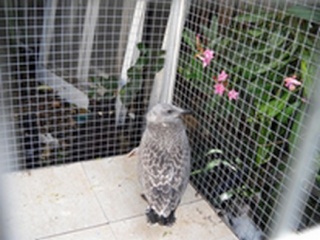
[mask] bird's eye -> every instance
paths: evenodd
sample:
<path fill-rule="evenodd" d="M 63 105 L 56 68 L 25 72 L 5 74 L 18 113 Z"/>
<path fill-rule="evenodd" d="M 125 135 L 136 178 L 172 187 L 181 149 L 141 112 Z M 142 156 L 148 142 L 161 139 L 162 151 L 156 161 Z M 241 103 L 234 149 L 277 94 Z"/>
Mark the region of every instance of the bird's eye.
<path fill-rule="evenodd" d="M 172 109 L 168 109 L 167 112 L 168 114 L 172 114 L 173 112 L 173 110 Z"/>

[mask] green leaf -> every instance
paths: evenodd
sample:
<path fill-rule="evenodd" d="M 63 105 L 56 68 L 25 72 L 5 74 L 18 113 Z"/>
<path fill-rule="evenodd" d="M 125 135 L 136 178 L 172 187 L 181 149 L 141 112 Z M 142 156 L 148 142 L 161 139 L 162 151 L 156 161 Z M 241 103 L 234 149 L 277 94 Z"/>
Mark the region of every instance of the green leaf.
<path fill-rule="evenodd" d="M 228 167 L 232 170 L 235 171 L 237 170 L 232 164 L 225 160 L 217 159 L 213 159 L 215 160 L 211 160 L 206 166 L 205 171 L 209 171 L 216 167 L 220 165 L 224 165 Z"/>
<path fill-rule="evenodd" d="M 263 15 L 263 13 L 259 14 L 255 14 L 251 13 L 249 14 L 245 14 L 239 15 L 233 18 L 234 21 L 244 23 L 242 22 L 249 23 L 258 23 L 264 21 L 265 19 Z"/>
<path fill-rule="evenodd" d="M 289 147 L 291 151 L 292 151 L 295 145 L 298 134 L 300 124 L 299 122 L 295 122 L 292 127 L 290 133 L 290 135 L 288 141 L 289 139 Z"/>
<path fill-rule="evenodd" d="M 239 166 L 241 166 L 243 162 L 240 160 L 241 159 L 237 157 L 235 160 L 236 164 Z"/>
<path fill-rule="evenodd" d="M 95 90 L 91 88 L 88 92 L 88 97 L 91 99 L 96 97 L 96 91 Z"/>
<path fill-rule="evenodd" d="M 286 124 L 290 117 L 292 117 L 292 115 L 301 105 L 301 101 L 298 101 L 298 100 L 293 103 L 289 103 L 289 106 L 284 109 L 281 113 L 276 116 L 276 119 L 280 122 L 284 124 Z"/>
<path fill-rule="evenodd" d="M 216 96 L 213 96 L 208 102 L 206 105 L 205 110 L 206 113 L 212 113 L 212 110 L 213 112 L 218 104 L 219 104 Z"/>
<path fill-rule="evenodd" d="M 259 29 L 253 29 L 255 30 L 250 30 L 249 29 L 248 34 L 256 38 L 261 36 L 264 32 L 263 30 Z"/>
<path fill-rule="evenodd" d="M 233 18 L 234 21 L 244 23 L 253 23 L 257 24 L 266 22 L 266 20 L 271 19 L 273 20 L 276 14 L 276 13 L 272 11 L 270 12 L 261 12 L 261 11 L 258 13 L 251 13 L 253 12 L 246 14 L 242 14 L 237 16 Z"/>
<path fill-rule="evenodd" d="M 140 57 L 141 55 L 145 55 L 149 52 L 148 51 L 144 43 L 141 42 L 137 44 L 137 47 L 140 52 Z"/>
<path fill-rule="evenodd" d="M 318 188 L 319 190 L 320 186 L 320 173 L 318 173 L 315 179 L 316 185 Z"/>
<path fill-rule="evenodd" d="M 214 39 L 208 44 L 208 48 L 211 49 L 215 49 L 215 52 L 220 52 L 224 49 L 228 47 L 228 45 L 232 43 L 232 39 L 231 39 L 227 37 L 223 38 L 224 37 L 220 37 L 215 39 Z"/>
<path fill-rule="evenodd" d="M 130 80 L 136 79 L 140 79 L 142 74 L 142 69 L 135 66 L 130 67 L 127 71 L 127 74 L 128 78 L 132 79 Z"/>
<path fill-rule="evenodd" d="M 218 28 L 218 21 L 217 17 L 213 16 L 212 16 L 209 28 L 204 25 L 200 25 L 201 31 L 207 39 L 213 40 L 217 38 Z"/>
<path fill-rule="evenodd" d="M 166 50 L 160 50 L 159 52 L 159 56 L 162 56 L 166 54 Z"/>
<path fill-rule="evenodd" d="M 133 79 L 124 86 L 122 88 L 120 91 L 120 97 L 122 102 L 126 105 L 130 103 L 134 98 L 136 94 L 137 91 L 139 91 L 141 83 L 142 83 L 142 77 L 138 75 L 137 74 L 137 78 Z"/>
<path fill-rule="evenodd" d="M 270 92 L 272 92 L 272 89 L 273 85 L 264 82 L 267 82 L 264 80 L 260 81 L 259 79 L 259 81 L 251 83 L 248 86 L 248 92 L 252 93 L 255 95 L 254 98 L 254 102 L 268 102 L 270 98 Z M 263 88 L 261 87 L 262 85 L 263 87 Z"/>
<path fill-rule="evenodd" d="M 221 159 L 214 159 L 216 160 L 211 160 L 207 165 L 205 169 L 207 171 L 211 170 L 216 167 L 220 165 L 222 161 Z"/>
<path fill-rule="evenodd" d="M 221 202 L 231 199 L 236 193 L 237 192 L 233 189 L 231 189 L 227 191 L 221 194 L 220 194 L 219 198 Z"/>
<path fill-rule="evenodd" d="M 267 162 L 271 159 L 270 154 L 274 147 L 273 146 L 271 143 L 272 143 L 273 137 L 272 131 L 270 129 L 270 121 L 265 119 L 266 120 L 262 119 L 261 122 L 258 140 L 258 147 L 256 155 L 255 163 L 259 166 Z"/>
<path fill-rule="evenodd" d="M 291 93 L 287 92 L 279 99 L 278 99 L 271 103 L 271 108 L 268 109 L 268 111 L 267 115 L 272 118 L 279 114 L 284 108 L 286 105 L 291 95 Z"/>
<path fill-rule="evenodd" d="M 291 95 L 290 93 L 286 92 L 280 99 L 276 99 L 269 101 L 266 103 L 258 107 L 259 111 L 260 114 L 264 114 L 271 118 L 275 117 L 278 114 L 283 110 L 287 103 Z"/>
<path fill-rule="evenodd" d="M 161 66 L 161 68 L 164 66 L 165 62 L 165 58 L 159 58 L 157 59 L 156 59 L 155 63 L 156 65 Z"/>
<path fill-rule="evenodd" d="M 140 68 L 144 67 L 144 66 L 149 64 L 150 59 L 147 57 L 142 57 L 142 56 L 138 58 L 134 66 L 134 67 L 138 68 L 139 66 Z"/>
<path fill-rule="evenodd" d="M 283 30 L 281 29 L 279 31 L 273 32 L 269 32 L 268 35 L 267 41 L 262 43 L 266 43 L 262 45 L 264 47 L 262 47 L 252 51 L 252 48 L 251 50 L 251 54 L 254 55 L 259 54 L 263 54 L 261 55 L 277 50 L 275 49 L 280 49 L 282 44 L 284 44 L 286 39 L 288 39 L 290 32 L 289 30 L 286 31 L 286 35 L 283 34 Z"/>
<path fill-rule="evenodd" d="M 268 64 L 259 65 L 259 69 L 255 73 L 260 75 L 265 73 L 271 70 L 276 70 L 283 67 L 287 65 L 291 62 L 295 60 L 295 58 L 291 56 L 290 55 L 288 52 L 284 52 L 280 58 L 276 59 L 275 59 Z"/>
<path fill-rule="evenodd" d="M 47 85 L 39 85 L 41 86 L 37 86 L 37 90 L 40 91 L 52 91 L 53 90 L 52 87 L 51 87 Z"/>
<path fill-rule="evenodd" d="M 303 80 L 303 86 L 304 96 L 308 98 L 310 98 L 312 90 L 313 84 L 313 78 L 316 73 L 316 68 L 309 53 L 305 50 L 304 51 L 302 55 L 301 63 L 300 67 L 301 71 L 301 77 Z"/>
<path fill-rule="evenodd" d="M 191 172 L 191 176 L 202 173 L 204 171 L 202 169 L 198 169 L 196 170 L 195 170 Z"/>
<path fill-rule="evenodd" d="M 159 72 L 162 68 L 163 70 L 163 65 L 154 65 L 151 67 L 151 71 L 150 72 L 154 73 L 152 74 Z"/>
<path fill-rule="evenodd" d="M 185 43 L 193 50 L 196 51 L 196 34 L 191 31 L 192 30 L 186 29 L 185 29 L 182 35 L 182 38 Z"/>
<path fill-rule="evenodd" d="M 289 147 L 292 151 L 296 143 L 297 137 L 299 136 L 300 128 L 302 124 L 303 117 L 303 113 L 305 109 L 306 105 L 301 105 L 301 109 L 300 110 L 294 118 L 294 123 L 290 131 L 290 135 L 288 139 L 289 141 Z"/>
<path fill-rule="evenodd" d="M 258 148 L 256 162 L 257 165 L 259 166 L 264 164 L 270 161 L 271 157 L 270 156 L 270 148 L 269 146 L 265 147 L 267 146 L 261 146 L 259 147 Z"/>
<path fill-rule="evenodd" d="M 197 80 L 200 81 L 203 79 L 203 71 L 204 71 L 201 61 L 197 59 L 193 58 L 191 62 L 191 68 L 192 74 L 192 78 Z"/>
<path fill-rule="evenodd" d="M 231 170 L 236 171 L 237 171 L 236 167 L 235 167 L 230 163 L 226 161 L 223 161 L 220 163 L 230 168 Z"/>
<path fill-rule="evenodd" d="M 205 155 L 205 156 L 217 153 L 222 154 L 223 154 L 222 150 L 218 149 L 212 149 L 208 151 Z"/>
<path fill-rule="evenodd" d="M 313 7 L 297 5 L 289 8 L 288 7 L 287 13 L 288 13 L 297 17 L 311 22 L 320 23 L 320 12 L 317 8 Z"/>
<path fill-rule="evenodd" d="M 160 57 L 164 55 L 165 54 L 165 50 L 154 50 L 150 51 L 150 56 L 153 58 Z"/>

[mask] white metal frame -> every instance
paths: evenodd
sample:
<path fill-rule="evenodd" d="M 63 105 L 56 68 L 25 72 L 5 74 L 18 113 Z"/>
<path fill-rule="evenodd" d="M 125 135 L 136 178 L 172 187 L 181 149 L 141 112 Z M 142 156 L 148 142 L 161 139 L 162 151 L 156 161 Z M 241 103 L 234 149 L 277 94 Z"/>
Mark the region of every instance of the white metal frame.
<path fill-rule="evenodd" d="M 138 0 L 136 3 L 129 35 L 127 43 L 125 55 L 122 66 L 118 89 L 119 91 L 128 81 L 127 71 L 131 66 L 137 60 L 139 53 L 136 47 L 137 43 L 141 42 L 143 32 L 143 28 L 147 3 L 147 0 Z M 124 122 L 127 111 L 126 107 L 122 104 L 119 94 L 116 100 L 116 123 L 121 124 Z"/>
<path fill-rule="evenodd" d="M 166 51 L 166 56 L 164 69 L 159 72 L 156 76 L 152 91 L 149 108 L 156 104 L 156 103 L 163 102 L 171 103 L 172 101 L 174 87 L 178 62 L 182 33 L 185 21 L 186 15 L 189 9 L 190 5 L 190 0 L 173 0 L 172 2 L 169 19 L 168 21 L 164 39 L 162 49 Z"/>

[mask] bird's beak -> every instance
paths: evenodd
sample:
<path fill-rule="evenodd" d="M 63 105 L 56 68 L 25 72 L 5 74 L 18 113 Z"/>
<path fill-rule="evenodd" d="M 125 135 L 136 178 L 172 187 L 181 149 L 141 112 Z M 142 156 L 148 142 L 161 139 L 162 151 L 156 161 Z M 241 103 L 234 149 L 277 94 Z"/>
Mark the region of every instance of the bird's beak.
<path fill-rule="evenodd" d="M 183 109 L 179 107 L 175 107 L 175 109 L 178 114 L 178 116 L 180 116 L 192 114 L 192 111 L 187 109 Z"/>
<path fill-rule="evenodd" d="M 191 115 L 192 113 L 192 111 L 190 110 L 182 110 L 181 113 L 181 115 Z"/>

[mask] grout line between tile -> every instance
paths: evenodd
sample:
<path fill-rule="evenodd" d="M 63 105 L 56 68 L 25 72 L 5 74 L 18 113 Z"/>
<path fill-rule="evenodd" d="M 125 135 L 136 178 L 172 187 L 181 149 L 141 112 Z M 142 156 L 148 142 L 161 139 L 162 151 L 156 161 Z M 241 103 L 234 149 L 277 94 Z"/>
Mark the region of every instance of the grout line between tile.
<path fill-rule="evenodd" d="M 109 222 L 109 224 L 117 223 L 123 221 L 134 219 L 135 219 L 139 217 L 143 217 L 145 215 L 143 214 L 135 214 L 137 215 L 132 215 L 132 216 L 119 219 L 115 220 Z"/>
<path fill-rule="evenodd" d="M 90 190 L 94 192 L 93 193 L 99 205 L 100 209 L 102 212 L 108 224 L 110 223 L 109 219 L 106 212 L 104 210 L 97 194 L 93 189 Z M 92 185 L 92 184 L 90 179 L 88 175 L 85 167 L 83 163 L 81 161 L 81 167 L 83 170 L 88 182 L 91 187 Z M 115 234 L 112 228 L 110 228 L 113 236 L 116 239 L 118 239 Z"/>
<path fill-rule="evenodd" d="M 93 193 L 97 202 L 98 202 L 100 209 L 102 212 L 107 222 L 109 222 L 109 220 L 107 214 L 105 212 L 99 199 L 96 192 L 92 189 L 90 188 L 90 189 Z M 81 167 L 84 172 L 86 178 L 90 186 L 91 187 L 92 187 L 92 184 L 85 168 L 83 164 L 84 163 L 81 163 Z"/>
<path fill-rule="evenodd" d="M 202 198 L 200 199 L 193 200 L 183 203 L 181 203 L 180 206 L 183 206 L 195 203 L 202 201 L 204 201 Z"/>
<path fill-rule="evenodd" d="M 101 210 L 107 221 L 107 224 L 111 225 L 115 223 L 117 223 L 128 220 L 135 219 L 141 217 L 145 216 L 144 215 L 143 213 L 134 215 L 127 217 L 115 220 L 110 221 L 108 218 L 107 214 L 104 210 L 100 201 L 95 191 L 93 190 L 92 190 L 96 199 L 97 200 Z M 204 201 L 201 197 L 200 199 L 191 200 L 191 201 L 180 204 L 180 206 L 185 206 L 199 202 Z M 83 170 L 89 184 L 91 186 L 92 184 L 86 169 L 83 163 L 81 161 L 81 167 Z M 117 237 L 114 232 L 112 226 L 111 229 L 113 235 L 116 240 L 117 238 Z"/>
<path fill-rule="evenodd" d="M 58 233 L 42 237 L 34 239 L 37 240 L 42 240 L 49 239 L 55 237 L 57 237 L 70 234 L 73 233 L 81 232 L 83 231 L 97 228 L 110 225 L 110 223 L 109 222 L 103 223 L 82 228 Z M 113 235 L 115 234 L 112 231 Z"/>

